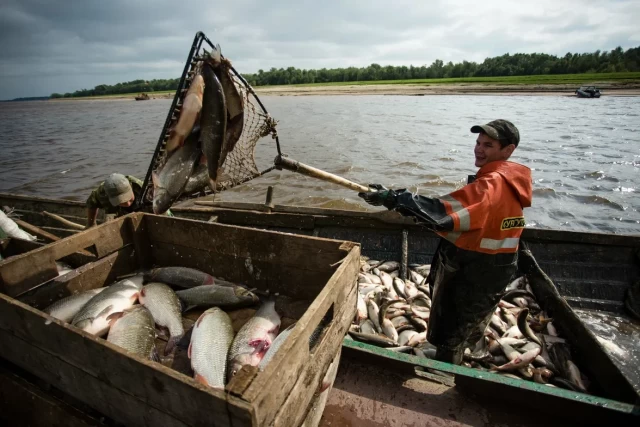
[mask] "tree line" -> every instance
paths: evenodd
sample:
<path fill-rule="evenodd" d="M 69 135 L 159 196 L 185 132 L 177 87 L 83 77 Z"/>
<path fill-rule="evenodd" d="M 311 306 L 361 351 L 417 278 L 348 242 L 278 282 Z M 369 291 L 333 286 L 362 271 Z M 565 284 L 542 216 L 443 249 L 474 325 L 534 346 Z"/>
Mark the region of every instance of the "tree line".
<path fill-rule="evenodd" d="M 540 53 L 504 55 L 486 59 L 481 63 L 465 61 L 459 63 L 447 62 L 438 59 L 428 66 L 383 66 L 374 63 L 366 67 L 355 67 L 314 70 L 298 69 L 294 67 L 282 68 L 272 68 L 267 71 L 261 70 L 253 74 L 244 74 L 243 77 L 253 86 L 363 81 L 487 77 L 593 73 L 630 72 L 640 71 L 640 46 L 625 51 L 620 46 L 608 52 L 598 50 L 592 53 L 568 53 L 561 57 Z M 50 98 L 63 98 L 160 91 L 177 89 L 179 83 L 177 79 L 139 80 L 111 85 L 99 85 L 92 89 L 84 89 L 65 94 L 53 93 Z"/>

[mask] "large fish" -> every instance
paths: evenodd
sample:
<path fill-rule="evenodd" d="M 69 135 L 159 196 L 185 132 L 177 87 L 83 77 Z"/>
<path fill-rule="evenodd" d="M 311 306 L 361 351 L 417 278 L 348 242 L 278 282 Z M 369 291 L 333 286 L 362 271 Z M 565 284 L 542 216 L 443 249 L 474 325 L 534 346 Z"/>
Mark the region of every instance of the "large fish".
<path fill-rule="evenodd" d="M 107 341 L 119 346 L 127 351 L 144 358 L 159 361 L 155 344 L 155 329 L 154 320 L 150 312 L 146 307 L 140 305 L 136 305 L 131 308 L 123 312 L 115 313 L 109 316 L 109 320 L 113 321 L 108 334 Z"/>
<path fill-rule="evenodd" d="M 159 172 L 153 170 L 152 179 L 154 187 L 153 194 L 153 213 L 158 214 L 165 213 L 178 198 L 179 198 L 191 175 L 200 155 L 198 144 L 199 131 L 195 130 L 187 139 L 184 145 L 179 148 L 174 152 L 170 154 L 167 161 Z"/>
<path fill-rule="evenodd" d="M 216 185 L 220 171 L 220 160 L 226 132 L 227 122 L 226 102 L 223 90 L 220 82 L 213 69 L 206 61 L 203 66 L 203 74 L 205 86 L 200 124 L 201 133 L 200 138 L 202 150 L 206 157 L 209 174 L 210 184 L 210 188 L 216 188 Z"/>
<path fill-rule="evenodd" d="M 207 163 L 206 162 L 197 164 L 188 180 L 183 192 L 186 194 L 198 191 L 210 185 L 208 169 Z M 218 178 L 215 189 L 211 190 L 215 192 L 219 191 L 233 183 L 232 178 L 227 174 L 221 173 Z"/>
<path fill-rule="evenodd" d="M 258 297 L 250 291 L 239 286 L 204 285 L 183 290 L 176 291 L 177 295 L 187 308 L 207 306 L 205 307 L 210 307 L 215 306 L 225 308 L 239 308 L 253 305 L 259 301 Z"/>
<path fill-rule="evenodd" d="M 233 376 L 245 365 L 257 366 L 268 350 L 278 333 L 281 321 L 280 317 L 275 309 L 275 301 L 271 300 L 263 303 L 252 318 L 243 325 L 234 339 L 229 352 L 228 374 L 229 379 Z"/>
<path fill-rule="evenodd" d="M 43 310 L 43 312 L 48 314 L 53 317 L 68 323 L 72 321 L 73 318 L 92 297 L 107 289 L 106 287 L 99 288 L 77 293 L 61 299 L 52 304 Z M 44 324 L 50 324 L 52 320 L 47 320 Z"/>
<path fill-rule="evenodd" d="M 152 282 L 145 285 L 140 292 L 139 297 L 140 303 L 147 307 L 151 313 L 156 324 L 160 326 L 165 327 L 169 330 L 170 337 L 165 348 L 165 354 L 167 354 L 174 348 L 176 344 L 184 335 L 184 330 L 181 313 L 181 304 L 176 294 L 170 287 L 163 283 L 156 282 Z"/>
<path fill-rule="evenodd" d="M 189 288 L 204 285 L 214 285 L 214 279 L 211 275 L 196 269 L 185 267 L 172 266 L 170 267 L 159 267 L 146 272 L 144 275 L 145 282 L 159 282 L 183 288 Z"/>
<path fill-rule="evenodd" d="M 117 282 L 91 298 L 74 317 L 71 324 L 93 335 L 101 336 L 107 332 L 111 322 L 107 319 L 111 314 L 123 311 L 132 306 L 138 299 L 139 293 L 142 288 L 142 276 L 136 276 Z"/>
<path fill-rule="evenodd" d="M 227 126 L 219 166 L 222 167 L 227 156 L 234 148 L 242 133 L 244 122 L 244 112 L 243 99 L 236 86 L 232 77 L 231 64 L 227 59 L 222 59 L 219 45 L 210 53 L 208 61 L 213 68 L 220 81 L 225 97 L 227 112 Z"/>
<path fill-rule="evenodd" d="M 171 130 L 165 147 L 167 152 L 171 153 L 183 144 L 192 131 L 203 106 L 203 95 L 205 88 L 205 83 L 202 75 L 196 74 L 184 98 L 177 123 Z"/>
<path fill-rule="evenodd" d="M 188 353 L 194 373 L 194 378 L 201 383 L 217 388 L 223 388 L 226 383 L 227 358 L 230 347 L 234 338 L 234 333 L 230 317 L 220 309 L 215 307 L 209 309 L 202 314 L 194 325 L 189 346 Z"/>

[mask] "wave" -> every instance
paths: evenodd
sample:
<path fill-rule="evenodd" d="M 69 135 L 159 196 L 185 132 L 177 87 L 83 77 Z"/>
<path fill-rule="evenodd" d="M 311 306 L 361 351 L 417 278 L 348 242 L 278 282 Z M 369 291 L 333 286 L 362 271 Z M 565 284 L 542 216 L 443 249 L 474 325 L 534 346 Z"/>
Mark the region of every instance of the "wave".
<path fill-rule="evenodd" d="M 618 203 L 601 196 L 593 195 L 568 195 L 573 199 L 581 203 L 589 205 L 597 205 L 610 207 L 617 210 L 621 211 L 625 210 L 624 206 Z"/>

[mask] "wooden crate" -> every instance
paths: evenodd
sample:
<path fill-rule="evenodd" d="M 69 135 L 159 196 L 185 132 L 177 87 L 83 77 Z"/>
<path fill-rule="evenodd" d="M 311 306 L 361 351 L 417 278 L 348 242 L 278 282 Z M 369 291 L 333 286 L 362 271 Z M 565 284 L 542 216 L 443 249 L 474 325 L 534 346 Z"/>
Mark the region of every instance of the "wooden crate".
<path fill-rule="evenodd" d="M 146 214 L 135 213 L 10 259 L 0 266 L 2 293 L 0 297 L 0 356 L 118 422 L 131 425 L 193 426 L 197 425 L 238 426 L 297 426 L 305 419 L 315 392 L 340 347 L 344 336 L 355 313 L 360 247 L 356 243 L 309 237 Z M 105 286 L 120 276 L 150 266 L 181 266 L 197 268 L 218 277 L 247 284 L 260 290 L 280 293 L 275 307 L 282 316 L 297 321 L 297 325 L 264 371 L 245 366 L 222 391 L 203 386 L 188 376 L 164 365 L 131 355 L 114 345 L 60 321 L 45 325 L 45 319 L 52 319 L 39 310 L 57 299 L 75 292 Z M 100 259 L 32 290 L 33 283 L 40 284 L 43 273 L 57 258 L 90 247 L 100 255 Z M 319 338 L 310 346 L 310 336 L 320 333 Z M 10 297 L 21 293 L 18 299 Z"/>

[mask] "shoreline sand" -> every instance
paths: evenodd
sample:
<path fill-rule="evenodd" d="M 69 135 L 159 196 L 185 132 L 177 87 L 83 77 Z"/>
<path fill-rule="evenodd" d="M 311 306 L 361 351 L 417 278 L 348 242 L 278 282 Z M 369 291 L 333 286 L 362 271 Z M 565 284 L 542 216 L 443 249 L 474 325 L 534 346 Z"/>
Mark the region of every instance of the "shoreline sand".
<path fill-rule="evenodd" d="M 537 84 L 533 85 L 521 84 L 494 84 L 457 83 L 453 84 L 383 84 L 361 85 L 322 85 L 314 86 L 292 85 L 253 87 L 258 96 L 334 96 L 357 95 L 388 95 L 411 96 L 451 95 L 463 95 L 522 96 L 552 96 L 575 97 L 575 90 L 581 85 L 571 84 L 549 84 L 545 85 Z M 631 83 L 603 83 L 597 85 L 602 92 L 602 97 L 615 96 L 640 96 L 640 83 L 635 82 Z M 113 100 L 134 100 L 135 94 L 125 94 L 100 97 L 85 97 L 52 99 L 48 101 L 80 101 Z M 164 93 L 156 95 L 150 93 L 151 99 L 173 99 L 175 93 Z"/>

